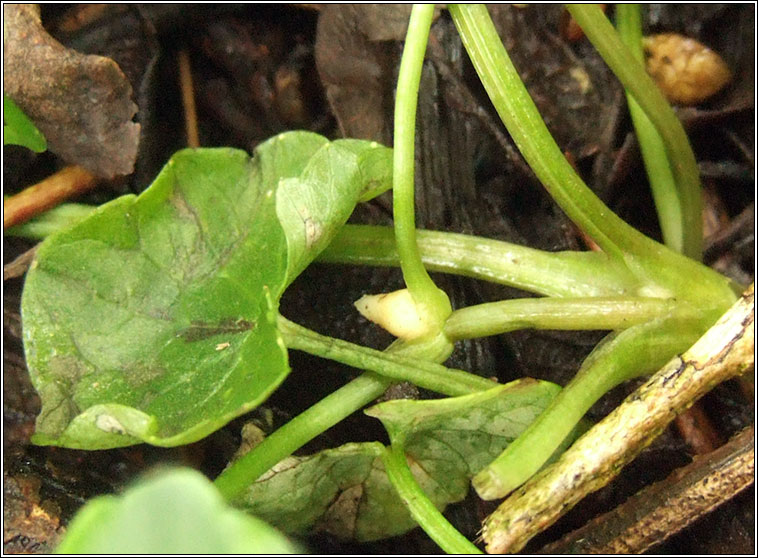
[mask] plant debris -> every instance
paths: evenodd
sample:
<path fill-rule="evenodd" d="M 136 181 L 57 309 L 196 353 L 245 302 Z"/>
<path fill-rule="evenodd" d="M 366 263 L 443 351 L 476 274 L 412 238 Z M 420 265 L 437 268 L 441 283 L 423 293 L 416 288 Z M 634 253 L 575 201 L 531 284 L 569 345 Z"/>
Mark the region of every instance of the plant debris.
<path fill-rule="evenodd" d="M 69 163 L 81 165 L 103 179 L 132 173 L 136 159 L 140 127 L 132 119 L 138 108 L 131 99 L 132 87 L 115 62 L 102 56 L 83 55 L 64 47 L 49 35 L 42 26 L 38 7 L 34 5 L 10 5 L 4 5 L 4 90 L 36 124 L 48 140 L 49 149 Z"/>
<path fill-rule="evenodd" d="M 665 480 L 648 487 L 614 510 L 595 519 L 582 528 L 569 534 L 560 541 L 541 549 L 541 553 L 560 554 L 572 553 L 585 554 L 639 554 L 664 540 L 717 506 L 729 500 L 752 483 L 754 472 L 754 429 L 751 425 L 725 445 L 687 466 L 677 470 Z"/>

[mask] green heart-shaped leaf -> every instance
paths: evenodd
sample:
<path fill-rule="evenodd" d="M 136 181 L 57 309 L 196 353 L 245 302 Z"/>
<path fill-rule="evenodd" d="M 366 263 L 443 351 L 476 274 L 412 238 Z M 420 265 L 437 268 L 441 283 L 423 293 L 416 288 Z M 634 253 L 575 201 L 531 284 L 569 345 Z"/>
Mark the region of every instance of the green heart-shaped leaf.
<path fill-rule="evenodd" d="M 101 496 L 91 500 L 73 518 L 61 543 L 56 549 L 57 554 L 144 554 L 148 555 L 175 554 L 300 554 L 301 549 L 272 527 L 260 520 L 229 507 L 210 481 L 197 472 L 189 469 L 173 469 L 143 479 L 120 496 Z"/>
<path fill-rule="evenodd" d="M 560 390 L 558 385 L 529 379 L 524 379 L 475 394 L 438 400 L 393 400 L 372 407 L 365 412 L 382 420 L 394 441 L 402 437 L 412 473 L 424 491 L 438 508 L 462 500 L 468 492 L 471 477 L 490 462 L 536 418 Z M 290 533 L 324 530 L 344 539 L 367 541 L 400 535 L 417 525 L 387 477 L 381 457 L 384 448 L 379 442 L 348 444 L 303 458 L 289 457 L 253 483 L 237 502 L 249 512 Z"/>
<path fill-rule="evenodd" d="M 185 444 L 203 437 L 261 403 L 288 374 L 287 353 L 276 327 L 277 302 L 287 285 L 306 267 L 346 220 L 366 188 L 387 174 L 381 165 L 365 165 L 379 154 L 390 165 L 389 149 L 367 142 L 332 141 L 308 132 L 284 133 L 260 145 L 252 159 L 242 151 L 231 149 L 184 150 L 175 155 L 144 194 L 115 199 L 72 228 L 50 237 L 41 245 L 26 280 L 22 301 L 25 350 L 32 380 L 43 401 L 33 442 L 97 450 L 143 442 L 166 446 Z"/>

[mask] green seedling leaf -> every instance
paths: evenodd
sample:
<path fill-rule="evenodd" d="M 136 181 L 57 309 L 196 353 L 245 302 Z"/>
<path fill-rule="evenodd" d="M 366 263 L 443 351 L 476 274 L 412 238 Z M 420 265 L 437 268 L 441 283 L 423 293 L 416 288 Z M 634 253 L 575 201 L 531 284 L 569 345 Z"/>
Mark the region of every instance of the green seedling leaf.
<path fill-rule="evenodd" d="M 286 350 L 276 325 L 278 301 L 285 288 L 331 238 L 348 217 L 371 178 L 361 164 L 363 151 L 388 149 L 366 141 L 346 146 L 305 131 L 280 135 L 258 146 L 252 159 L 244 152 L 232 149 L 185 150 L 176 154 L 141 196 L 125 196 L 102 206 L 75 226 L 49 237 L 40 247 L 25 282 L 22 304 L 25 350 L 31 377 L 43 403 L 33 442 L 99 450 L 142 442 L 165 446 L 183 445 L 201 438 L 261 403 L 289 373 Z"/>
<path fill-rule="evenodd" d="M 69 525 L 65 536 L 55 551 L 59 554 L 139 554 L 150 555 L 173 554 L 183 555 L 190 554 L 295 554 L 303 551 L 278 531 L 261 520 L 234 509 L 227 505 L 212 483 L 196 471 L 189 469 L 174 469 L 146 478 L 129 488 L 120 496 L 102 496 L 92 499 L 78 512 Z"/>
<path fill-rule="evenodd" d="M 390 188 L 392 184 L 392 151 L 376 143 L 359 140 L 339 140 L 320 148 L 318 155 L 312 158 L 299 175 L 284 178 L 278 183 L 276 211 L 287 238 L 288 255 L 287 276 L 288 283 L 300 274 L 307 266 L 330 242 L 349 216 L 357 202 L 374 196 Z"/>
<path fill-rule="evenodd" d="M 3 139 L 4 145 L 20 145 L 38 153 L 44 152 L 47 148 L 47 143 L 45 137 L 37 128 L 34 124 L 15 103 L 10 97 L 4 94 L 3 103 L 3 118 L 4 122 Z"/>
<path fill-rule="evenodd" d="M 558 386 L 545 382 L 525 379 L 471 395 L 432 401 L 396 400 L 378 404 L 365 412 L 381 419 L 393 437 L 403 437 L 411 471 L 424 491 L 439 509 L 463 499 L 467 494 L 471 477 L 491 461 L 534 420 L 560 390 Z M 251 485 L 237 503 L 253 514 L 289 533 L 303 533 L 322 530 L 344 539 L 367 541 L 399 535 L 413 528 L 416 524 L 387 477 L 381 457 L 384 447 L 377 442 L 346 445 L 303 458 L 289 457 Z"/>

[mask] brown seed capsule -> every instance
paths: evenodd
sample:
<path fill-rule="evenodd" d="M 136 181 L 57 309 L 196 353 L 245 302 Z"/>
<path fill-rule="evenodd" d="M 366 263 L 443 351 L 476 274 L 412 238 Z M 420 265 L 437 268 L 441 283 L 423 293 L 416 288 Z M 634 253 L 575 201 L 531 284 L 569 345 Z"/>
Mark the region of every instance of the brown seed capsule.
<path fill-rule="evenodd" d="M 697 41 L 675 33 L 666 33 L 643 38 L 643 43 L 647 56 L 647 71 L 655 80 L 669 101 L 683 105 L 693 105 L 701 102 L 718 92 L 731 80 L 732 74 L 723 59 L 713 51 Z"/>

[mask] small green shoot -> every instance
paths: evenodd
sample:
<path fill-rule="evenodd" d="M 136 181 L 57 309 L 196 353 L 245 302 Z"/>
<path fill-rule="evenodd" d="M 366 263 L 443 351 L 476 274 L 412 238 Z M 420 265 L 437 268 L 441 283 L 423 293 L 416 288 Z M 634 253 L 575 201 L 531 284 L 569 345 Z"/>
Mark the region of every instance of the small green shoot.
<path fill-rule="evenodd" d="M 3 118 L 4 122 L 3 139 L 4 145 L 20 145 L 38 153 L 44 152 L 47 148 L 47 142 L 44 136 L 16 104 L 11 98 L 4 94 L 3 103 Z"/>
<path fill-rule="evenodd" d="M 649 179 L 651 189 L 658 214 L 663 240 L 666 245 L 677 252 L 683 252 L 685 239 L 682 209 L 675 180 L 666 153 L 665 145 L 659 133 L 631 94 L 627 92 L 626 97 L 643 159 Z M 617 24 L 619 35 L 641 65 L 645 62 L 642 46 L 642 38 L 641 17 L 639 5 L 631 4 L 620 4 L 616 6 Z"/>
<path fill-rule="evenodd" d="M 21 224 L 10 227 L 4 231 L 6 235 L 42 240 L 48 236 L 56 232 L 70 227 L 87 217 L 97 208 L 88 204 L 68 203 L 64 203 L 41 214 Z"/>

